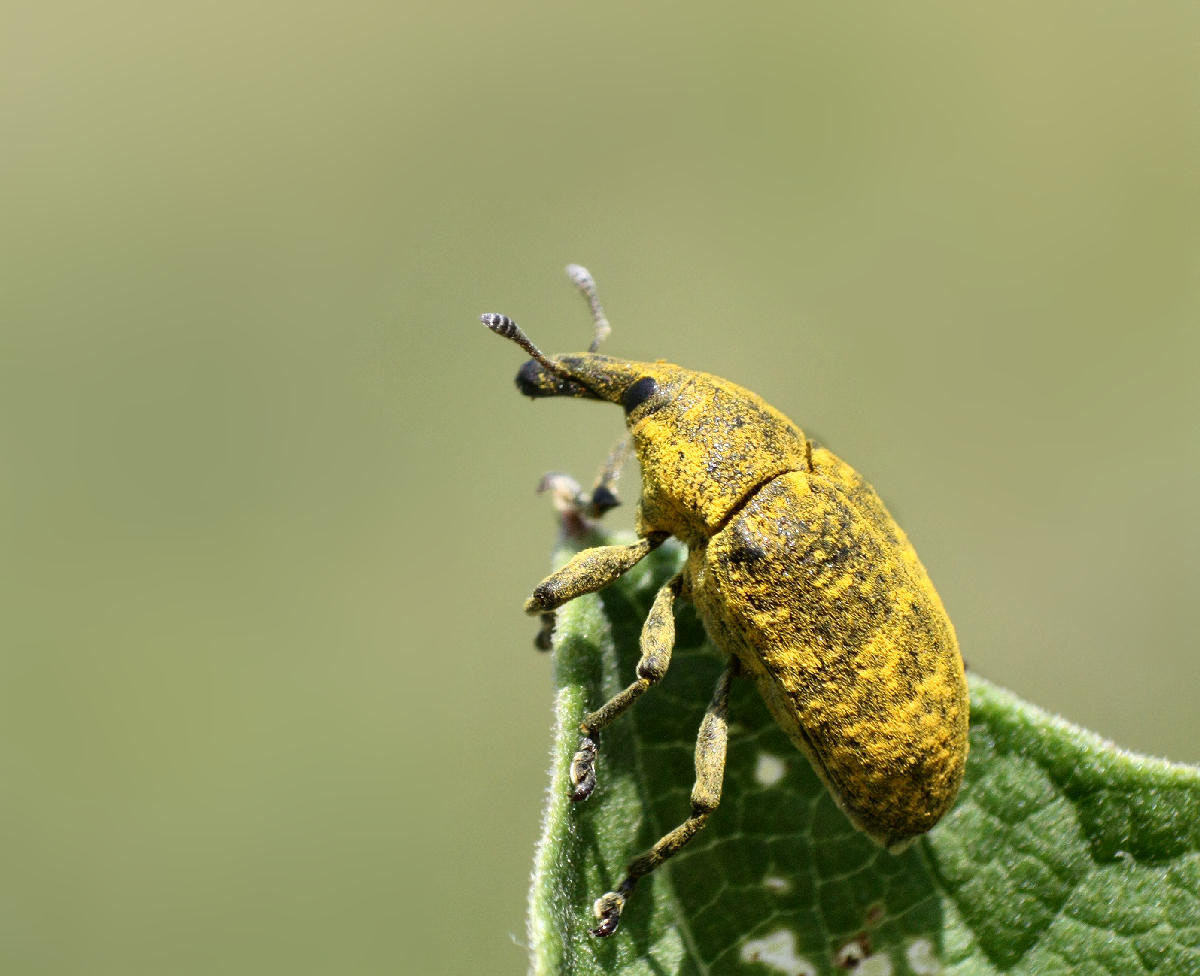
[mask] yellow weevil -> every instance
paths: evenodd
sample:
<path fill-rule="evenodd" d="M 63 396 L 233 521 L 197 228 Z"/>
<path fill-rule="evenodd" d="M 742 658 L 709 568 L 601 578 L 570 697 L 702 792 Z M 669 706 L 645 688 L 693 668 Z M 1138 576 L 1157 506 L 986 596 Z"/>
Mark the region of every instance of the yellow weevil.
<path fill-rule="evenodd" d="M 596 937 L 613 933 L 636 882 L 679 851 L 704 825 L 720 801 L 726 756 L 728 691 L 734 676 L 751 677 L 778 724 L 809 760 L 851 822 L 888 850 L 897 851 L 934 826 L 952 805 L 961 784 L 968 747 L 968 693 L 954 629 L 914 549 L 865 479 L 831 452 L 810 442 L 795 424 L 756 395 L 726 380 L 663 362 L 645 363 L 612 358 L 594 351 L 609 329 L 590 273 L 574 264 L 566 271 L 590 302 L 596 335 L 588 352 L 547 358 L 506 315 L 484 314 L 484 325 L 519 344 L 531 357 L 515 378 L 519 391 L 532 397 L 567 396 L 620 403 L 642 471 L 642 489 L 636 517 L 637 543 L 584 550 L 535 588 L 524 609 L 544 618 L 560 605 L 612 583 L 672 535 L 688 546 L 687 564 L 657 594 L 643 628 L 636 680 L 581 721 L 581 741 L 571 767 L 574 800 L 586 799 L 594 788 L 599 733 L 667 673 L 675 636 L 673 605 L 678 598 L 693 602 L 711 640 L 729 656 L 698 733 L 691 815 L 630 864 L 623 882 L 595 902 Z M 608 485 L 611 468 L 592 497 L 596 512 L 616 504 Z"/>

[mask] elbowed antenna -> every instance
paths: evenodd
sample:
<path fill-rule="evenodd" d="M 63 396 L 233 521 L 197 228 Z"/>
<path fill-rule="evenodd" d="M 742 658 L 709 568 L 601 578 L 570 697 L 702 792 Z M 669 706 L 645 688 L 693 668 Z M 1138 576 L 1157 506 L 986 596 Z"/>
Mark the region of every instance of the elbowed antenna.
<path fill-rule="evenodd" d="M 568 264 L 565 269 L 569 278 L 583 294 L 588 302 L 594 322 L 594 337 L 588 348 L 588 352 L 596 352 L 600 344 L 611 333 L 611 327 L 599 301 L 595 281 L 589 271 L 583 266 L 575 264 Z"/>
<path fill-rule="evenodd" d="M 563 368 L 543 354 L 532 342 L 514 320 L 505 315 L 496 313 L 486 313 L 481 316 L 481 322 L 495 333 L 514 342 L 544 368 L 555 375 L 567 377 L 570 375 Z"/>

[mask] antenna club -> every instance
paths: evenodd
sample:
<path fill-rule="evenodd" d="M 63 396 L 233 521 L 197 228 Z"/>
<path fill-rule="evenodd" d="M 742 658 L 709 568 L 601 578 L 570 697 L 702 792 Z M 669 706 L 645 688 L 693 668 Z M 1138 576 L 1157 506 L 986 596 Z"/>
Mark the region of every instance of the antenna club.
<path fill-rule="evenodd" d="M 572 282 L 578 287 L 582 289 L 595 288 L 595 283 L 594 279 L 588 270 L 582 265 L 572 263 L 567 265 L 565 269 L 566 273 Z"/>
<path fill-rule="evenodd" d="M 514 342 L 544 368 L 555 375 L 563 376 L 567 375 L 562 366 L 549 359 L 536 347 L 514 320 L 505 315 L 497 313 L 486 313 L 480 316 L 481 322 L 495 333 Z"/>
<path fill-rule="evenodd" d="M 486 313 L 480 316 L 481 322 L 494 332 L 506 338 L 514 339 L 521 331 L 514 320 L 505 315 L 497 313 Z"/>

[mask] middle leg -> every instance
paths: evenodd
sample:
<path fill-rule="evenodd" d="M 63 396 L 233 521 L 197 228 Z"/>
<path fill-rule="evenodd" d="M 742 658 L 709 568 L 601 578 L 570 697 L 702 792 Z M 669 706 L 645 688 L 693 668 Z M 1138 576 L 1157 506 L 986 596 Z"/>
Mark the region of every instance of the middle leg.
<path fill-rule="evenodd" d="M 678 574 L 662 586 L 656 596 L 642 630 L 640 640 L 641 655 L 636 668 L 637 679 L 596 710 L 585 717 L 580 725 L 581 737 L 579 748 L 573 758 L 570 771 L 573 789 L 571 799 L 578 802 L 590 796 L 596 784 L 595 765 L 599 733 L 633 705 L 642 694 L 664 677 L 668 669 L 675 640 L 674 604 L 683 587 L 683 576 Z"/>

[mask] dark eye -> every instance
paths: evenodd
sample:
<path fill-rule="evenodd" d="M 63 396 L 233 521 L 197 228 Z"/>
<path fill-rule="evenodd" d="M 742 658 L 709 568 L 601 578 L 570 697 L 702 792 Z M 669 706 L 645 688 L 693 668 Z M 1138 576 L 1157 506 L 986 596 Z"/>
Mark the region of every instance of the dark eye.
<path fill-rule="evenodd" d="M 622 405 L 627 413 L 631 412 L 657 392 L 657 384 L 653 378 L 648 376 L 641 378 L 628 387 L 622 398 Z"/>

